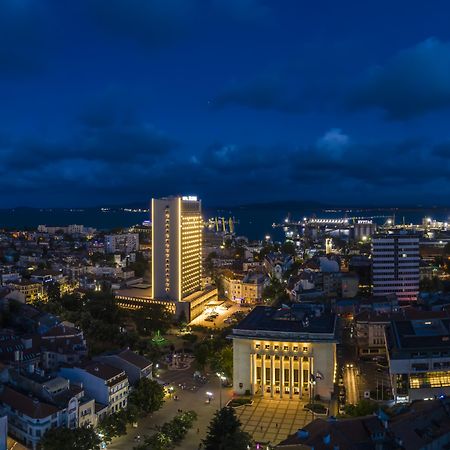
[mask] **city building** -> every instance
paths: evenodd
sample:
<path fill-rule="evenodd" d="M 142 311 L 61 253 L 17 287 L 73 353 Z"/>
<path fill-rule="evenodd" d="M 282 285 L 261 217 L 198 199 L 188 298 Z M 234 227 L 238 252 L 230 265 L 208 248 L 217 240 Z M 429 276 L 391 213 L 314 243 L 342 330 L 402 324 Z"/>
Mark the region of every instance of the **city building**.
<path fill-rule="evenodd" d="M 420 399 L 427 399 L 450 394 L 450 317 L 447 312 L 442 312 L 443 317 L 411 320 L 406 318 L 392 320 L 386 331 L 386 344 L 390 375 L 394 393 L 395 402 L 408 402 Z"/>
<path fill-rule="evenodd" d="M 83 334 L 83 331 L 75 327 L 70 323 L 64 322 L 55 326 L 41 335 L 40 345 L 40 349 L 42 357 L 42 367 L 46 370 L 55 370 L 63 364 L 77 364 L 87 356 L 87 350 L 86 341 Z"/>
<path fill-rule="evenodd" d="M 129 254 L 135 252 L 139 250 L 139 233 L 123 233 L 121 234 L 113 234 L 105 236 L 105 253 L 118 253 Z"/>
<path fill-rule="evenodd" d="M 131 385 L 134 385 L 138 383 L 140 379 L 145 378 L 152 379 L 152 375 L 153 363 L 142 356 L 132 351 L 128 347 L 118 352 L 99 356 L 94 358 L 95 360 L 100 361 L 117 368 L 125 371 Z"/>
<path fill-rule="evenodd" d="M 17 300 L 22 301 L 26 303 L 31 303 L 35 301 L 45 299 L 43 287 L 42 283 L 26 280 L 11 282 L 8 285 L 11 289 L 20 293 L 21 298 L 17 298 Z"/>
<path fill-rule="evenodd" d="M 373 295 L 377 296 L 381 296 L 389 294 L 396 294 L 400 302 L 409 302 L 416 301 L 419 289 L 419 280 L 420 276 L 419 267 L 420 262 L 419 249 L 419 236 L 404 232 L 393 234 L 384 234 L 374 235 L 372 239 L 372 257 L 373 263 L 372 267 L 373 279 Z"/>
<path fill-rule="evenodd" d="M 8 433 L 17 440 L 23 443 L 28 447 L 34 450 L 38 448 L 41 439 L 48 429 L 65 425 L 64 415 L 62 410 L 56 406 L 41 401 L 31 396 L 22 393 L 8 386 L 2 386 L 0 394 L 0 406 L 3 414 L 8 415 Z"/>
<path fill-rule="evenodd" d="M 152 275 L 153 297 L 158 298 L 169 298 L 176 301 L 182 301 L 184 297 L 196 291 L 201 289 L 202 267 L 202 239 L 203 221 L 201 213 L 201 202 L 196 197 L 185 196 L 183 197 L 171 197 L 159 199 L 152 199 Z"/>
<path fill-rule="evenodd" d="M 128 377 L 123 369 L 118 369 L 108 364 L 90 361 L 80 366 L 68 367 L 61 367 L 58 374 L 74 383 L 83 383 L 86 393 L 101 405 L 106 406 L 106 413 L 108 414 L 116 412 L 126 407 L 129 387 Z"/>
<path fill-rule="evenodd" d="M 352 231 L 351 235 L 354 240 L 365 240 L 371 237 L 376 231 L 377 227 L 375 223 L 371 220 L 363 219 L 358 219 L 353 225 Z"/>
<path fill-rule="evenodd" d="M 267 282 L 268 278 L 265 274 L 257 272 L 249 272 L 245 274 L 235 273 L 233 271 L 225 269 L 222 275 L 223 286 L 225 297 L 235 302 L 247 304 L 255 304 L 262 301 L 262 295 L 263 289 Z"/>
<path fill-rule="evenodd" d="M 201 201 L 194 196 L 184 196 L 180 197 L 169 197 L 158 199 L 152 199 L 152 295 L 153 301 L 162 301 L 175 304 L 176 315 L 184 314 L 187 320 L 191 321 L 202 313 L 206 304 L 217 297 L 217 289 L 208 288 L 202 291 L 202 233 L 204 225 L 201 213 Z"/>
<path fill-rule="evenodd" d="M 380 419 L 376 415 L 355 418 L 335 420 L 318 418 L 307 425 L 278 444 L 275 448 L 282 450 L 363 450 L 382 450 L 386 448 L 393 449 L 399 448 L 392 445 L 384 446 L 394 442 Z"/>
<path fill-rule="evenodd" d="M 230 337 L 233 341 L 233 369 L 234 391 L 238 394 L 248 394 L 270 397 L 308 399 L 312 396 L 317 395 L 324 399 L 330 399 L 334 387 L 336 364 L 336 318 L 334 314 L 323 309 L 322 305 L 295 305 L 280 308 L 257 306 L 232 332 Z"/>

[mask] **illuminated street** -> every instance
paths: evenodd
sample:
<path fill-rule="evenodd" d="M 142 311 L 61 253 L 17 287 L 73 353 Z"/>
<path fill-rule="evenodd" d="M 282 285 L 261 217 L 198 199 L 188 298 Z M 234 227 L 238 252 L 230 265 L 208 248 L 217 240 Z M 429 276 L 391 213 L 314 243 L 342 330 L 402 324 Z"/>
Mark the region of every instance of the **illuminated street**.
<path fill-rule="evenodd" d="M 346 389 L 347 401 L 348 404 L 352 404 L 356 405 L 359 400 L 359 395 L 357 374 L 357 370 L 352 364 L 345 366 L 344 373 L 344 385 Z"/>

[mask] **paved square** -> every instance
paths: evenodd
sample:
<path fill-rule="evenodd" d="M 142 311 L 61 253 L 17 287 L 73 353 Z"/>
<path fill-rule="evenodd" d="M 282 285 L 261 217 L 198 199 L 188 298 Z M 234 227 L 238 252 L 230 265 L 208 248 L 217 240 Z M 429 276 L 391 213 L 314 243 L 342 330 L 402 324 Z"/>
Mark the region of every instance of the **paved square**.
<path fill-rule="evenodd" d="M 281 399 L 267 399 L 255 398 L 253 404 L 236 408 L 236 412 L 242 424 L 242 428 L 252 436 L 255 441 L 266 443 L 277 444 L 288 436 L 312 421 L 312 413 L 303 409 L 306 402 L 297 400 Z"/>

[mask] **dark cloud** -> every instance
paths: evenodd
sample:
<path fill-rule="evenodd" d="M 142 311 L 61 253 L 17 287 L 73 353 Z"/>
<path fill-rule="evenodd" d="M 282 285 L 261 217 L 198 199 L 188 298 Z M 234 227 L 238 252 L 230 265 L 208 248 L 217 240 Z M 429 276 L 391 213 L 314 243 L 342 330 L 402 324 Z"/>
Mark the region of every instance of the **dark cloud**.
<path fill-rule="evenodd" d="M 348 142 L 343 145 L 338 152 L 333 149 L 317 145 L 307 148 L 300 149 L 294 158 L 292 175 L 294 179 L 315 178 L 319 180 L 337 181 L 342 180 L 354 180 L 373 187 L 396 186 L 417 186 L 426 184 L 433 180 L 447 178 L 450 173 L 450 166 L 433 156 L 432 146 L 421 139 L 412 139 L 395 142 L 389 142 L 372 144 Z"/>
<path fill-rule="evenodd" d="M 99 164 L 102 168 L 111 163 L 148 164 L 160 158 L 166 157 L 179 146 L 178 142 L 141 118 L 138 114 L 121 101 L 118 97 L 106 95 L 100 101 L 91 103 L 81 114 L 74 134 L 64 139 L 54 140 L 40 136 L 36 137 L 14 137 L 3 135 L 0 139 L 0 152 L 3 168 L 24 172 L 44 169 L 50 165 L 61 165 L 65 174 L 74 173 L 82 167 L 87 170 L 89 161 L 95 169 Z"/>
<path fill-rule="evenodd" d="M 84 0 L 86 10 L 100 27 L 114 37 L 130 38 L 147 47 L 156 47 L 170 42 L 182 35 L 192 17 L 196 1 L 172 0 L 149 0 L 145 1 L 139 0 Z"/>
<path fill-rule="evenodd" d="M 222 173 L 234 174 L 243 172 L 247 174 L 267 169 L 274 170 L 284 164 L 287 154 L 286 148 L 280 145 L 276 146 L 253 146 L 249 145 L 243 146 L 231 144 L 225 145 L 216 143 L 208 147 L 197 163 L 202 165 L 206 168 L 216 170 Z"/>
<path fill-rule="evenodd" d="M 267 67 L 254 77 L 246 81 L 236 81 L 219 93 L 212 103 L 212 107 L 220 109 L 229 106 L 241 106 L 252 109 L 274 111 L 291 114 L 300 114 L 312 111 L 320 111 L 335 110 L 349 82 L 348 74 L 342 69 L 343 48 L 308 46 L 299 50 L 299 54 L 283 64 L 271 68 Z M 334 76 L 329 76 L 331 70 Z"/>
<path fill-rule="evenodd" d="M 450 43 L 442 42 L 436 39 L 429 39 L 416 46 L 400 52 L 382 67 L 374 68 L 357 89 L 350 95 L 349 104 L 352 109 L 378 108 L 384 111 L 388 119 L 405 120 L 435 110 L 450 107 Z"/>
<path fill-rule="evenodd" d="M 16 76 L 32 73 L 41 68 L 43 63 L 41 51 L 44 44 L 44 38 L 47 20 L 45 5 L 31 0 L 2 0 L 0 3 L 0 76 Z"/>
<path fill-rule="evenodd" d="M 287 84 L 278 76 L 255 79 L 254 81 L 246 84 L 237 85 L 226 90 L 215 99 L 211 105 L 215 108 L 221 108 L 230 105 L 236 105 L 258 110 L 275 110 L 287 113 L 297 113 L 304 112 L 305 108 L 304 102 L 302 102 L 302 94 L 299 89 L 291 90 Z"/>

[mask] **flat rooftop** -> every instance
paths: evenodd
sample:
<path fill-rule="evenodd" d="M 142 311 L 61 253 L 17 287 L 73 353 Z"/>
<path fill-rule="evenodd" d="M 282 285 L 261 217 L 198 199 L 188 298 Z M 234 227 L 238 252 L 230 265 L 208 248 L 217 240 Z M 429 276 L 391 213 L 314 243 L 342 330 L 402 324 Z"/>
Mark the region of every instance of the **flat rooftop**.
<path fill-rule="evenodd" d="M 334 334 L 335 330 L 335 314 L 328 311 L 321 312 L 305 305 L 291 305 L 293 306 L 277 308 L 262 306 L 255 307 L 233 330 L 233 334 L 239 334 L 239 331 L 266 331 L 294 333 Z"/>
<path fill-rule="evenodd" d="M 411 349 L 418 348 L 423 349 L 441 347 L 450 347 L 450 318 L 443 318 L 439 319 L 435 318 L 433 319 L 411 320 L 399 320 L 391 322 L 391 335 L 394 341 L 393 345 L 399 349 Z"/>
<path fill-rule="evenodd" d="M 141 288 L 137 287 L 121 289 L 115 291 L 115 296 L 131 297 L 142 298 L 151 299 L 152 297 L 152 288 L 150 287 Z"/>

